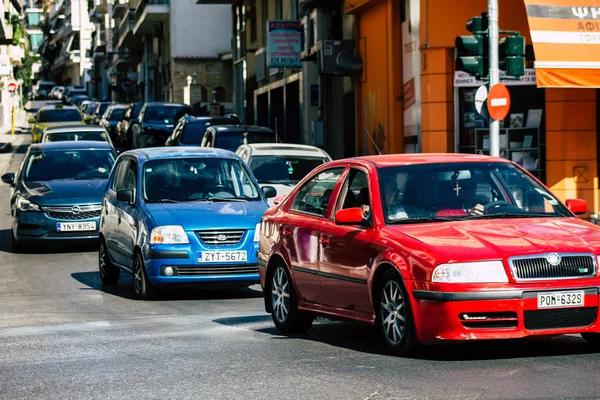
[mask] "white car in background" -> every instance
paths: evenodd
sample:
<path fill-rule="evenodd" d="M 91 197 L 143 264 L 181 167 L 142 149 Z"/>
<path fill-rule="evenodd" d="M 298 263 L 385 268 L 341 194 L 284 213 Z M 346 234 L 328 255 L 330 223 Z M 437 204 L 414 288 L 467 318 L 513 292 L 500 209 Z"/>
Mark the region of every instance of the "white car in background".
<path fill-rule="evenodd" d="M 61 141 L 98 141 L 107 142 L 114 147 L 114 145 L 107 131 L 103 127 L 97 126 L 89 126 L 83 125 L 81 126 L 70 126 L 50 128 L 45 129 L 41 139 L 41 143 Z"/>
<path fill-rule="evenodd" d="M 251 144 L 243 145 L 237 149 L 236 154 L 249 166 L 260 185 L 267 184 L 274 187 L 277 192 L 277 198 L 268 200 L 270 206 L 274 205 L 276 200 L 278 202 L 292 191 L 296 184 L 316 167 L 333 159 L 323 150 L 317 147 L 305 145 L 274 143 Z"/>

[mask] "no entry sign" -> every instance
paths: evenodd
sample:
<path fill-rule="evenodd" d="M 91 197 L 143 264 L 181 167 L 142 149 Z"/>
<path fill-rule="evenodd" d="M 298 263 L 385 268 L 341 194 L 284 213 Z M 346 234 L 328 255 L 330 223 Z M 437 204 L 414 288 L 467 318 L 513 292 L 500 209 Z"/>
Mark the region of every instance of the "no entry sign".
<path fill-rule="evenodd" d="M 492 119 L 497 120 L 503 120 L 507 116 L 510 109 L 510 95 L 508 90 L 506 86 L 502 84 L 495 84 L 490 90 L 488 97 L 487 105 L 489 114 Z"/>
<path fill-rule="evenodd" d="M 7 86 L 8 90 L 8 91 L 12 93 L 16 91 L 17 87 L 17 83 L 14 81 L 10 81 Z"/>

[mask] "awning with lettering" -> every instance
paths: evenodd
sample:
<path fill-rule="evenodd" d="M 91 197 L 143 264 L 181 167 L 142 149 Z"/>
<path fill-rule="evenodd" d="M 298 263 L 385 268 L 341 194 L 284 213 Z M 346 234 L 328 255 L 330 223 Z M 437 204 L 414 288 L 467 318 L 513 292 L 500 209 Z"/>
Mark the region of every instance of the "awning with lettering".
<path fill-rule="evenodd" d="M 542 87 L 600 87 L 600 0 L 524 0 L 527 13 L 531 37 L 534 49 L 537 86 Z"/>

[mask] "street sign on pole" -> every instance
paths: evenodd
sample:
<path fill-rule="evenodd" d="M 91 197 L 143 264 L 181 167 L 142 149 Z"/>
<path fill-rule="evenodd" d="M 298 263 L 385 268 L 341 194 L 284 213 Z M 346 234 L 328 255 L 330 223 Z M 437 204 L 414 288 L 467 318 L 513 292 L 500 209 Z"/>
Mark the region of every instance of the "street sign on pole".
<path fill-rule="evenodd" d="M 488 96 L 488 91 L 486 86 L 482 84 L 477 90 L 475 94 L 475 105 L 476 109 L 479 114 L 482 114 L 482 110 L 486 110 L 483 107 Z"/>
<path fill-rule="evenodd" d="M 14 93 L 16 91 L 17 87 L 17 82 L 13 80 L 9 81 L 7 86 L 8 90 L 10 93 Z"/>
<path fill-rule="evenodd" d="M 492 122 L 498 123 L 498 121 L 505 119 L 510 109 L 510 95 L 508 90 L 506 86 L 502 84 L 495 84 L 490 90 L 488 97 L 488 110 L 489 114 L 493 121 L 490 121 L 490 126 Z"/>

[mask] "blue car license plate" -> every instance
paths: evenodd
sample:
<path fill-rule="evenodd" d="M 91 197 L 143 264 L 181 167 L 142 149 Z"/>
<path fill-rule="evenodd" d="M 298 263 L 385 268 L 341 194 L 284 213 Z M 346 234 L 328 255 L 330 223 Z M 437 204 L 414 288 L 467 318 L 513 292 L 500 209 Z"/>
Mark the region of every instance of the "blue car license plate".
<path fill-rule="evenodd" d="M 202 251 L 197 252 L 197 263 L 242 263 L 247 261 L 247 253 L 244 249 L 243 251 Z"/>

